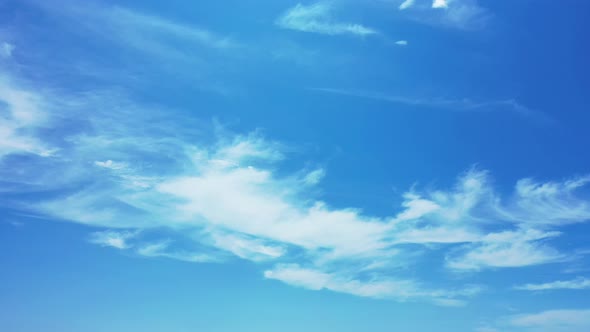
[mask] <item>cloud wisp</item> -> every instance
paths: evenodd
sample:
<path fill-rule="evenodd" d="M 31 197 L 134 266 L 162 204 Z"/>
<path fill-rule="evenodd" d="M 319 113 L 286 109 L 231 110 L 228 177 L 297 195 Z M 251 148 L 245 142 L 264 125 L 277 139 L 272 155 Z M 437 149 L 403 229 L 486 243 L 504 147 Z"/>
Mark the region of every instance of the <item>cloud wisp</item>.
<path fill-rule="evenodd" d="M 58 194 L 25 205 L 24 209 L 56 219 L 84 224 L 102 230 L 91 236 L 90 242 L 132 252 L 141 256 L 175 259 L 190 262 L 223 262 L 236 258 L 262 265 L 261 272 L 266 278 L 313 290 L 322 289 L 359 296 L 407 301 L 426 301 L 439 305 L 460 306 L 481 291 L 481 287 L 462 284 L 450 289 L 415 278 L 397 266 L 401 263 L 419 265 L 421 261 L 407 258 L 413 248 L 435 253 L 440 267 L 453 271 L 483 271 L 487 269 L 513 268 L 560 262 L 567 255 L 551 245 L 553 240 L 561 235 L 560 226 L 590 221 L 590 210 L 584 195 L 589 177 L 580 177 L 562 181 L 542 182 L 526 179 L 516 182 L 514 194 L 507 196 L 498 194 L 487 171 L 473 168 L 459 176 L 451 188 L 421 191 L 414 188 L 404 193 L 401 206 L 385 215 L 372 215 L 357 207 L 334 207 L 318 198 L 316 193 L 327 170 L 303 168 L 285 173 L 281 168 L 290 158 L 283 144 L 266 139 L 256 132 L 241 135 L 222 133 L 212 136 L 195 136 L 194 124 L 180 123 L 175 126 L 166 125 L 171 111 L 163 112 L 129 102 L 114 102 L 116 95 L 98 93 L 84 101 L 64 102 L 65 106 L 85 108 L 84 118 L 75 111 L 68 113 L 70 121 L 79 121 L 88 130 L 63 132 L 63 139 L 46 148 L 60 151 L 42 164 L 33 160 L 26 166 L 36 171 L 28 173 L 43 178 L 35 189 L 54 190 Z M 28 100 L 43 100 L 50 98 L 28 89 L 16 89 L 8 83 L 4 91 L 17 91 Z M 12 121 L 24 121 L 31 107 L 11 108 Z M 41 119 L 52 112 L 43 106 L 50 103 L 40 103 L 34 108 Z M 12 105 L 30 105 L 8 93 L 3 93 Z M 42 134 L 32 131 L 29 136 L 36 141 L 44 141 Z M 6 157 L 18 154 L 23 150 L 5 150 Z M 4 158 L 5 169 L 12 170 L 10 158 Z"/>
<path fill-rule="evenodd" d="M 402 2 L 399 7 L 400 10 L 403 10 L 407 9 L 411 7 L 415 4 L 416 0 L 406 0 Z"/>
<path fill-rule="evenodd" d="M 581 277 L 571 280 L 559 281 L 537 284 L 527 284 L 515 287 L 515 289 L 521 290 L 532 291 L 538 291 L 561 290 L 575 290 L 590 289 L 590 279 Z"/>
<path fill-rule="evenodd" d="M 306 5 L 298 4 L 289 10 L 276 20 L 276 24 L 280 27 L 285 29 L 329 35 L 346 35 L 365 36 L 377 34 L 377 31 L 373 29 L 360 24 L 352 23 L 343 23 L 335 21 L 332 17 L 332 6 L 327 3 L 320 2 L 312 5 Z"/>
<path fill-rule="evenodd" d="M 44 109 L 48 107 L 45 99 L 39 95 L 26 90 L 19 87 L 6 76 L 0 75 L 0 158 L 10 154 L 19 154 L 23 153 L 36 155 L 46 157 L 54 153 L 54 149 L 48 147 L 40 140 L 36 136 L 36 132 L 45 125 L 46 125 L 49 119 Z"/>
<path fill-rule="evenodd" d="M 550 310 L 537 313 L 517 315 L 508 318 L 509 325 L 516 327 L 529 329 L 533 331 L 556 332 L 579 332 L 588 331 L 590 328 L 590 310 L 581 309 L 577 310 L 565 309 L 560 310 Z"/>
<path fill-rule="evenodd" d="M 400 4 L 399 10 L 403 11 L 411 18 L 419 22 L 426 24 L 451 28 L 471 30 L 482 28 L 486 26 L 491 16 L 488 10 L 479 5 L 478 0 L 430 0 L 426 1 L 410 0 L 406 0 Z"/>
<path fill-rule="evenodd" d="M 402 96 L 385 94 L 365 91 L 329 88 L 310 88 L 309 90 L 323 93 L 347 96 L 406 105 L 411 106 L 438 109 L 460 112 L 480 112 L 503 111 L 507 110 L 526 117 L 531 117 L 544 122 L 551 121 L 545 114 L 529 108 L 512 99 L 507 99 L 487 101 L 476 101 L 468 98 L 460 99 L 454 99 L 436 98 L 432 99 L 422 98 L 411 98 Z M 402 45 L 404 47 L 407 43 Z"/>

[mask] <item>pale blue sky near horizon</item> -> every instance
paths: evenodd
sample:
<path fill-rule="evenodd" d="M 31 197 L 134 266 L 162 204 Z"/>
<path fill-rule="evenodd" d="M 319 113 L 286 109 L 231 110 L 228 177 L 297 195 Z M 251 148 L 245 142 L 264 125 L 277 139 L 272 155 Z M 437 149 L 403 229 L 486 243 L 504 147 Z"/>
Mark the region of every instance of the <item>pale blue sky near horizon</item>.
<path fill-rule="evenodd" d="M 176 332 L 297 331 L 586 332 L 590 330 L 590 161 L 589 64 L 590 1 L 426 0 L 212 1 L 0 0 L 0 331 Z"/>

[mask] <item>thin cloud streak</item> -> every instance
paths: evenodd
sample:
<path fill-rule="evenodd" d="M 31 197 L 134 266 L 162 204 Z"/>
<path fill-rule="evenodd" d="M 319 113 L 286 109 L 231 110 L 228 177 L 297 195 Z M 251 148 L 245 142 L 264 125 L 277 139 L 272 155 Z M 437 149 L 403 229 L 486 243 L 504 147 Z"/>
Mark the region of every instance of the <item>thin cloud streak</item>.
<path fill-rule="evenodd" d="M 346 34 L 360 36 L 365 36 L 377 34 L 376 30 L 364 26 L 360 24 L 352 23 L 344 23 L 336 22 L 332 19 L 331 14 L 332 8 L 330 4 L 321 2 L 309 6 L 298 4 L 294 7 L 290 9 L 275 22 L 278 26 L 286 29 L 330 35 L 341 35 Z"/>
<path fill-rule="evenodd" d="M 309 88 L 309 90 L 324 93 L 354 97 L 419 107 L 441 109 L 460 112 L 488 112 L 502 110 L 507 110 L 528 117 L 533 117 L 544 121 L 548 121 L 548 116 L 540 112 L 531 109 L 519 103 L 515 99 L 510 99 L 487 101 L 476 101 L 469 99 L 444 99 L 440 98 L 434 99 L 410 98 L 401 96 L 392 95 L 356 90 L 352 90 L 328 88 Z"/>
<path fill-rule="evenodd" d="M 518 286 L 513 287 L 518 290 L 535 291 L 562 290 L 575 290 L 590 289 L 590 279 L 581 277 L 572 280 L 560 281 L 556 281 L 547 283 L 537 284 L 529 284 Z"/>

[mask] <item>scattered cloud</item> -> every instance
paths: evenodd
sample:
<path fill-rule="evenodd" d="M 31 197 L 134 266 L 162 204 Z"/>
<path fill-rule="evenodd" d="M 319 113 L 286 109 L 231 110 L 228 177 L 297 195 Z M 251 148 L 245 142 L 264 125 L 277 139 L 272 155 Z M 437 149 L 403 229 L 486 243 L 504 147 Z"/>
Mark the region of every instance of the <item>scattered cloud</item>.
<path fill-rule="evenodd" d="M 213 234 L 213 241 L 215 246 L 220 249 L 228 251 L 241 258 L 253 261 L 262 261 L 276 259 L 284 255 L 287 251 L 282 247 L 277 245 L 267 244 L 263 240 L 255 238 L 250 238 L 244 235 L 230 234 L 232 235 L 222 234 Z"/>
<path fill-rule="evenodd" d="M 113 170 L 120 170 L 124 169 L 128 167 L 126 163 L 122 163 L 114 162 L 111 160 L 108 160 L 104 161 L 95 161 L 95 163 L 94 164 L 99 167 L 105 168 Z"/>
<path fill-rule="evenodd" d="M 432 0 L 429 5 L 416 1 L 409 0 L 402 3 L 398 8 L 403 11 L 407 17 L 421 23 L 435 26 L 471 30 L 480 29 L 486 26 L 491 16 L 490 12 L 485 8 L 479 5 L 478 0 Z"/>
<path fill-rule="evenodd" d="M 135 232 L 129 232 L 107 231 L 103 231 L 99 232 L 92 233 L 89 241 L 92 243 L 107 247 L 112 247 L 118 249 L 127 249 L 131 247 L 127 241 L 133 238 L 138 234 Z"/>
<path fill-rule="evenodd" d="M 566 289 L 573 290 L 590 289 L 590 279 L 581 277 L 572 280 L 562 281 L 556 281 L 547 283 L 537 284 L 528 284 L 514 287 L 516 289 L 521 290 L 534 291 L 557 290 L 562 290 Z"/>
<path fill-rule="evenodd" d="M 83 103 L 67 103 L 98 111 L 84 113 L 84 122 L 90 130 L 67 132 L 68 139 L 47 147 L 61 151 L 48 161 L 49 167 L 35 168 L 38 173 L 48 169 L 42 189 L 68 188 L 51 197 L 30 202 L 29 210 L 54 218 L 111 230 L 91 235 L 91 242 L 133 252 L 141 256 L 175 259 L 190 262 L 223 262 L 232 257 L 266 265 L 263 269 L 267 278 L 311 289 L 324 289 L 359 296 L 407 301 L 426 301 L 437 305 L 462 306 L 476 293 L 475 288 L 439 289 L 416 279 L 398 266 L 402 264 L 422 264 L 420 259 L 409 260 L 406 255 L 409 244 L 424 252 L 435 251 L 441 267 L 456 271 L 480 271 L 485 269 L 527 266 L 563 261 L 565 254 L 553 247 L 551 241 L 561 235 L 557 228 L 572 223 L 590 220 L 583 190 L 588 183 L 587 176 L 562 181 L 542 182 L 524 179 L 517 182 L 513 195 L 500 195 L 492 184 L 489 172 L 473 168 L 460 175 L 451 188 L 420 190 L 415 186 L 403 194 L 401 206 L 385 215 L 373 215 L 353 206 L 334 207 L 318 198 L 318 188 L 327 170 L 290 167 L 288 172 L 280 167 L 289 159 L 289 149 L 256 133 L 235 136 L 218 129 L 214 138 L 194 136 L 194 127 L 189 124 L 185 131 L 182 123 L 172 129 L 153 119 L 162 116 L 157 110 L 130 104 L 112 106 L 113 94 L 106 94 Z M 27 123 L 31 108 L 42 113 L 45 103 L 24 103 L 20 100 L 38 100 L 36 92 L 25 91 L 26 98 L 16 98 L 19 94 L 3 93 L 4 100 L 22 107 L 11 108 L 13 116 Z M 129 231 L 156 234 L 148 240 L 135 238 Z M 31 139 L 43 141 L 42 137 L 32 132 Z M 74 111 L 69 118 L 75 122 L 77 115 Z M 4 91 L 19 91 L 8 86 Z M 5 151 L 13 155 L 19 151 Z"/>
<path fill-rule="evenodd" d="M 138 246 L 136 253 L 142 256 L 154 258 L 160 257 L 161 258 L 165 258 L 194 263 L 202 263 L 217 262 L 219 258 L 216 256 L 198 252 L 191 252 L 184 250 L 175 251 L 170 249 L 171 241 L 165 240 L 167 241 L 162 241 L 153 243 L 145 244 Z"/>
<path fill-rule="evenodd" d="M 399 9 L 402 10 L 412 7 L 415 3 L 416 0 L 406 0 L 400 4 Z"/>
<path fill-rule="evenodd" d="M 468 98 L 460 99 L 451 99 L 437 98 L 433 99 L 419 98 L 411 98 L 402 96 L 355 90 L 327 88 L 310 88 L 310 90 L 324 93 L 355 97 L 406 105 L 420 107 L 441 109 L 460 112 L 476 112 L 509 111 L 524 116 L 529 117 L 543 121 L 550 121 L 545 114 L 529 108 L 512 99 L 507 99 L 487 101 L 476 101 Z"/>
<path fill-rule="evenodd" d="M 113 44 L 120 48 L 133 49 L 152 56 L 166 58 L 198 64 L 211 52 L 218 55 L 222 52 L 234 50 L 241 47 L 236 41 L 226 36 L 221 36 L 210 30 L 182 22 L 124 7 L 92 3 L 88 2 L 74 6 L 57 6 L 40 3 L 35 4 L 53 15 L 63 18 L 63 23 L 72 25 L 77 30 L 83 30 L 86 34 L 90 33 L 93 37 Z"/>
<path fill-rule="evenodd" d="M 294 7 L 290 9 L 277 20 L 277 25 L 285 29 L 316 33 L 330 35 L 337 35 L 346 34 L 360 36 L 366 36 L 376 34 L 376 30 L 359 24 L 347 23 L 342 23 L 334 21 L 331 14 L 332 10 L 332 5 L 321 2 L 306 6 L 307 5 L 298 4 Z"/>
<path fill-rule="evenodd" d="M 448 5 L 447 0 L 433 0 L 432 7 L 433 8 L 448 8 Z"/>
<path fill-rule="evenodd" d="M 399 40 L 395 42 L 396 45 L 403 46 L 407 46 L 408 44 L 409 43 L 405 40 Z"/>
<path fill-rule="evenodd" d="M 475 332 L 499 332 L 501 331 L 495 328 L 485 326 L 483 327 L 479 327 L 475 329 Z"/>
<path fill-rule="evenodd" d="M 447 257 L 447 263 L 450 268 L 457 270 L 479 270 L 485 268 L 499 268 L 520 267 L 550 263 L 564 260 L 566 257 L 555 249 L 543 244 L 540 240 L 557 236 L 560 234 L 556 232 L 543 233 L 538 231 L 527 231 L 507 232 L 487 234 L 480 243 L 473 245 L 469 245 L 465 248 L 465 252 L 455 256 Z"/>
<path fill-rule="evenodd" d="M 2 42 L 1 44 L 0 42 L 0 58 L 8 58 L 12 57 L 12 54 L 15 48 L 16 47 L 12 44 L 6 42 Z"/>
<path fill-rule="evenodd" d="M 120 34 L 134 45 L 140 47 L 145 47 L 147 43 L 144 42 L 146 37 L 151 39 L 155 43 L 165 43 L 167 38 L 175 38 L 202 45 L 208 47 L 220 49 L 233 48 L 237 46 L 235 42 L 226 37 L 220 37 L 209 31 L 186 24 L 180 23 L 156 16 L 141 13 L 120 7 L 113 7 L 101 13 L 103 17 L 113 28 L 124 33 Z M 140 41 L 143 37 L 144 41 Z"/>
<path fill-rule="evenodd" d="M 37 139 L 35 132 L 47 123 L 48 117 L 46 110 L 48 106 L 44 97 L 39 94 L 33 93 L 23 88 L 18 87 L 15 83 L 10 81 L 7 77 L 0 75 L 0 158 L 9 154 L 22 153 L 27 153 L 45 157 L 52 155 L 56 151 L 47 147 L 41 140 Z"/>
<path fill-rule="evenodd" d="M 533 331 L 556 332 L 582 332 L 590 330 L 590 310 L 585 309 L 571 310 L 568 309 L 564 310 L 554 310 L 544 311 L 539 313 L 518 315 L 508 318 L 509 324 L 516 327 L 529 329 Z"/>
<path fill-rule="evenodd" d="M 325 177 L 326 173 L 324 169 L 317 169 L 308 173 L 307 173 L 303 179 L 304 183 L 308 184 L 309 185 L 315 185 L 319 184 L 324 177 Z"/>
<path fill-rule="evenodd" d="M 516 185 L 514 196 L 506 207 L 498 208 L 499 213 L 505 218 L 516 222 L 539 225 L 562 225 L 583 222 L 590 218 L 590 202 L 586 199 L 581 199 L 574 194 L 586 187 L 590 182 L 590 176 L 582 176 L 559 182 L 539 182 L 529 178 L 519 180 Z"/>
<path fill-rule="evenodd" d="M 471 296 L 482 291 L 477 287 L 468 287 L 462 290 L 456 291 L 437 290 L 429 291 L 424 289 L 419 285 L 412 281 L 406 280 L 384 279 L 378 279 L 360 280 L 318 270 L 301 267 L 295 264 L 288 265 L 277 265 L 274 269 L 265 271 L 264 274 L 266 278 L 278 280 L 291 285 L 317 291 L 322 290 L 328 290 L 336 292 L 350 294 L 362 297 L 367 297 L 381 299 L 395 299 L 401 301 L 405 301 L 411 299 L 421 298 L 426 299 L 437 305 L 444 306 L 463 306 L 465 301 L 454 298 L 457 296 Z"/>

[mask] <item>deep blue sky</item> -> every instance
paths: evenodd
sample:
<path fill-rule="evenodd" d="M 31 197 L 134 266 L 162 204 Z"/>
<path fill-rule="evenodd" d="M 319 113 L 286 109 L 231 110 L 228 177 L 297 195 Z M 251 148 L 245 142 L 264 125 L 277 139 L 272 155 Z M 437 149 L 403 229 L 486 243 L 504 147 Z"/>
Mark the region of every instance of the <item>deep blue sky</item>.
<path fill-rule="evenodd" d="M 0 0 L 0 330 L 15 332 L 49 331 L 128 332 L 338 331 L 583 332 L 590 330 L 590 232 L 589 67 L 590 1 L 383 0 L 279 1 L 72 1 Z"/>

